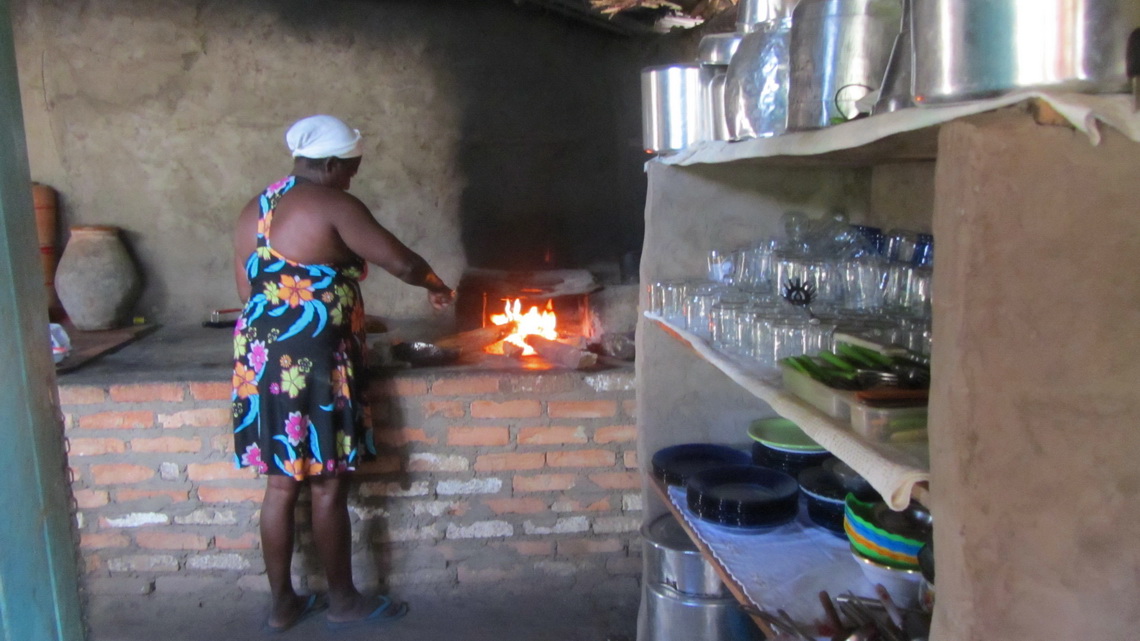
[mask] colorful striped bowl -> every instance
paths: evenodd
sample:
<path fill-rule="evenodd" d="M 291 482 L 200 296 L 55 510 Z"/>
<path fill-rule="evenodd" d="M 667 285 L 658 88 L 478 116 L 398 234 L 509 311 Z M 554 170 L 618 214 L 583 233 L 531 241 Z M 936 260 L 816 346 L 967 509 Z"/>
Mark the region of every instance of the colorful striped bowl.
<path fill-rule="evenodd" d="M 844 522 L 844 530 L 853 548 L 864 557 L 897 569 L 912 570 L 919 568 L 917 554 L 922 545 L 922 541 L 886 531 L 875 522 L 874 515 L 875 504 L 858 500 L 853 494 L 848 494 L 845 501 Z"/>

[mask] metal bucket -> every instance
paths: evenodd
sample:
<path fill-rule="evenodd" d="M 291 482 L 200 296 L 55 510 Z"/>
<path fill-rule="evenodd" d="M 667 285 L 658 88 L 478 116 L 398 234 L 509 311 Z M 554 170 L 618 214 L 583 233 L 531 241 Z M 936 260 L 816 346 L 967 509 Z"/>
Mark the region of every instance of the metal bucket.
<path fill-rule="evenodd" d="M 843 122 L 858 115 L 857 102 L 879 89 L 896 37 L 900 32 L 902 9 L 901 0 L 801 0 L 793 13 L 791 33 L 791 75 L 788 99 L 788 130 L 816 129 Z"/>
<path fill-rule="evenodd" d="M 732 598 L 714 598 L 685 595 L 665 586 L 645 582 L 642 618 L 638 630 L 638 641 L 762 641 L 764 636 L 752 620 Z"/>
<path fill-rule="evenodd" d="M 997 95 L 1019 89 L 1047 89 L 1091 93 L 1128 91 L 1126 56 L 1128 38 L 1133 29 L 1140 26 L 1140 3 L 1135 0 L 922 0 L 913 4 L 912 29 L 914 48 L 913 90 L 917 104 L 942 104 Z"/>
<path fill-rule="evenodd" d="M 717 574 L 711 563 L 704 559 L 686 532 L 672 515 L 666 514 L 641 527 L 641 535 L 643 539 L 644 583 L 665 586 L 683 594 L 717 598 L 731 597 L 730 593 Z"/>
<path fill-rule="evenodd" d="M 642 97 L 643 135 L 644 149 L 650 153 L 667 153 L 680 150 L 702 139 L 705 119 L 705 96 L 701 65 L 693 63 L 651 67 L 641 70 Z"/>

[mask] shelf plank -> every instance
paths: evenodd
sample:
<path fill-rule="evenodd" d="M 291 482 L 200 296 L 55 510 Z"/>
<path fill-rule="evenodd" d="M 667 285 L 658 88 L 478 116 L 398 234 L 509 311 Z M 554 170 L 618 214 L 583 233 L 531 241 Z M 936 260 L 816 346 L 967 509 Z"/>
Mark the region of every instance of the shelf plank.
<path fill-rule="evenodd" d="M 647 312 L 646 319 L 682 344 L 688 346 L 698 357 L 712 365 L 754 396 L 767 403 L 778 414 L 794 422 L 819 444 L 844 461 L 869 481 L 894 510 L 904 509 L 912 499 L 929 506 L 929 459 L 925 443 L 906 445 L 870 442 L 853 431 L 851 427 L 826 415 L 796 396 L 783 390 L 779 383 L 716 351 L 706 341 Z"/>
<path fill-rule="evenodd" d="M 863 167 L 886 163 L 932 160 L 936 157 L 938 131 L 941 125 L 959 119 L 1010 107 L 1029 108 L 1038 114 L 1044 106 L 1058 115 L 1058 119 L 1089 135 L 1095 144 L 1099 136 L 1093 129 L 1093 121 L 1100 121 L 1116 128 L 1135 140 L 1140 138 L 1140 116 L 1132 112 L 1129 97 L 1124 95 L 1094 96 L 1028 90 L 991 98 L 951 105 L 918 107 L 858 119 L 818 130 L 792 132 L 772 137 L 739 141 L 703 141 L 671 154 L 659 157 L 652 161 L 668 165 L 687 166 L 706 164 L 739 163 L 794 167 L 801 166 Z"/>

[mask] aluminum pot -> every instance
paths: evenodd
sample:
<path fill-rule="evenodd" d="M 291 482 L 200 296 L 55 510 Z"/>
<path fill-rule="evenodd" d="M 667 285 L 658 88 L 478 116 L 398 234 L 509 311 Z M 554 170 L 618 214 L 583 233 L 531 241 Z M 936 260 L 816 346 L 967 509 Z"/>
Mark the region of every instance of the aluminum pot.
<path fill-rule="evenodd" d="M 1132 30 L 1140 26 L 1140 3 L 1135 0 L 922 0 L 913 4 L 912 23 L 914 50 L 913 89 L 917 104 L 943 104 L 998 95 L 1020 89 L 1047 89 L 1092 93 L 1127 91 L 1126 59 L 1127 41 Z"/>
<path fill-rule="evenodd" d="M 644 583 L 665 586 L 683 594 L 715 598 L 728 598 L 732 596 L 717 574 L 714 567 L 702 557 L 692 540 L 672 515 L 666 514 L 641 527 L 641 535 L 643 539 Z"/>
<path fill-rule="evenodd" d="M 638 630 L 638 641 L 762 641 L 765 637 L 734 599 L 702 597 L 683 594 L 663 585 L 645 583 L 643 608 L 644 616 Z"/>
<path fill-rule="evenodd" d="M 799 0 L 739 0 L 737 4 L 737 31 L 743 33 L 749 33 L 761 27 L 768 22 L 790 18 L 795 7 Z"/>
<path fill-rule="evenodd" d="M 900 31 L 902 12 L 901 0 L 801 0 L 793 13 L 790 52 L 790 86 L 788 92 L 788 130 L 800 130 L 821 128 L 854 118 L 859 113 L 856 103 L 879 89 L 894 42 Z"/>
<path fill-rule="evenodd" d="M 652 153 L 667 153 L 680 150 L 702 139 L 703 129 L 705 96 L 701 65 L 693 63 L 650 67 L 642 70 L 641 76 L 642 96 L 643 139 L 645 151 Z"/>

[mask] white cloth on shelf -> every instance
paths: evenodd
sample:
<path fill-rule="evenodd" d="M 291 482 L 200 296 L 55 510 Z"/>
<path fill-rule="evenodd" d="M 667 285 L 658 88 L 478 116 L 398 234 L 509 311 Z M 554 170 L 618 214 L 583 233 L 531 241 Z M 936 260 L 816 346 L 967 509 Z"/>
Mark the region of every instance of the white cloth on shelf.
<path fill-rule="evenodd" d="M 813 626 L 826 620 L 818 595 L 824 589 L 833 597 L 848 592 L 861 596 L 875 597 L 874 590 L 852 555 L 848 541 L 812 524 L 801 513 L 795 522 L 761 532 L 743 530 L 721 526 L 700 519 L 687 508 L 686 489 L 672 485 L 667 491 L 670 501 L 691 529 L 744 593 L 755 607 L 773 614 L 782 608 L 798 623 Z"/>
<path fill-rule="evenodd" d="M 702 141 L 668 156 L 661 156 L 656 161 L 669 165 L 688 165 L 725 162 L 744 159 L 781 156 L 809 156 L 862 146 L 895 134 L 923 129 L 966 117 L 1022 103 L 1034 98 L 1042 99 L 1068 120 L 1073 127 L 1085 134 L 1093 145 L 1098 145 L 1102 136 L 1098 126 L 1102 123 L 1115 129 L 1134 141 L 1140 141 L 1140 114 L 1133 111 L 1131 94 L 1084 94 L 1037 91 L 1019 91 L 994 98 L 940 106 L 915 107 L 859 119 L 818 130 L 795 132 L 769 138 L 740 141 Z"/>

